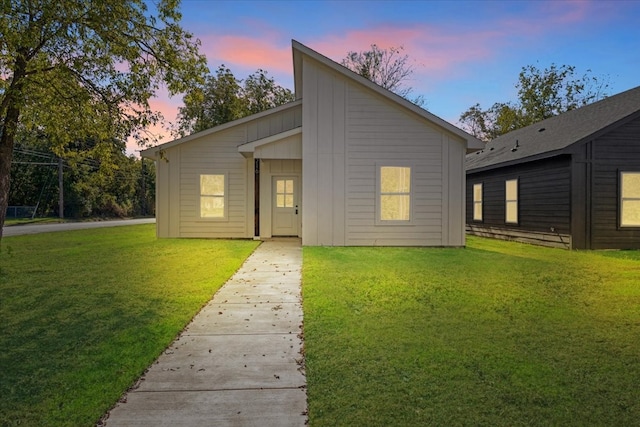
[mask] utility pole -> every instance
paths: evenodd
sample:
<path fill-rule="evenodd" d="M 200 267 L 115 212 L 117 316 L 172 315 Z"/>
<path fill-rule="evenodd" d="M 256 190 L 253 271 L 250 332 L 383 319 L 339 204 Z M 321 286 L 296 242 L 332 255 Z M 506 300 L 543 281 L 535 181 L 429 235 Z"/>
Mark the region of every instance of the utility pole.
<path fill-rule="evenodd" d="M 63 159 L 59 157 L 58 162 L 58 174 L 59 196 L 59 218 L 62 219 L 64 218 L 64 205 L 63 182 Z"/>

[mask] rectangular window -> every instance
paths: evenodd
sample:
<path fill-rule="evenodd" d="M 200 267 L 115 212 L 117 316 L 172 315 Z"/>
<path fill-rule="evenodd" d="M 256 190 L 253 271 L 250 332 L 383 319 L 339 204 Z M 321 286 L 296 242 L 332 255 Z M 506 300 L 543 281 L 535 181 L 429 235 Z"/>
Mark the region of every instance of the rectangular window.
<path fill-rule="evenodd" d="M 505 222 L 507 223 L 518 224 L 518 179 L 514 179 L 505 181 L 505 194 L 506 192 L 505 201 Z"/>
<path fill-rule="evenodd" d="M 483 221 L 483 183 L 473 184 L 473 220 L 478 221 Z"/>
<path fill-rule="evenodd" d="M 278 208 L 292 208 L 294 205 L 294 183 L 293 179 L 276 179 L 276 204 Z"/>
<path fill-rule="evenodd" d="M 225 200 L 226 190 L 225 174 L 202 174 L 200 177 L 200 218 L 225 218 L 226 206 Z"/>
<path fill-rule="evenodd" d="M 640 172 L 621 172 L 620 177 L 620 196 L 620 225 L 623 227 L 640 227 Z"/>
<path fill-rule="evenodd" d="M 396 167 L 384 166 L 379 168 L 379 213 L 379 217 L 381 221 L 403 221 L 407 222 L 411 220 L 411 167 Z"/>

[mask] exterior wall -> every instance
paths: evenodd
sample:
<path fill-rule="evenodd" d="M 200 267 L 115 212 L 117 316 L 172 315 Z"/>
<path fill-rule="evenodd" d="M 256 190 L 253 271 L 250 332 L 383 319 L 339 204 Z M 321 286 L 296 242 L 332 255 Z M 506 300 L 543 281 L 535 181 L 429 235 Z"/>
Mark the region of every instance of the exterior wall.
<path fill-rule="evenodd" d="M 621 171 L 633 171 L 640 172 L 640 118 L 631 121 L 608 132 L 587 143 L 576 147 L 576 162 L 577 180 L 582 181 L 581 189 L 575 189 L 582 196 L 577 199 L 574 209 L 577 217 L 584 216 L 584 223 L 576 222 L 577 231 L 584 232 L 584 236 L 580 241 L 578 248 L 593 249 L 640 249 L 640 228 L 619 227 L 620 201 L 619 176 Z"/>
<path fill-rule="evenodd" d="M 467 230 L 473 234 L 567 248 L 571 246 L 571 158 L 567 156 L 558 156 L 553 158 L 482 172 L 467 172 L 466 192 L 467 205 L 466 214 Z M 506 209 L 505 204 L 505 181 L 518 178 L 518 224 L 509 224 L 505 222 Z M 483 183 L 483 221 L 473 221 L 473 184 Z"/>
<path fill-rule="evenodd" d="M 157 237 L 239 238 L 250 238 L 254 236 L 255 227 L 254 218 L 255 205 L 254 194 L 254 161 L 252 157 L 246 158 L 239 153 L 238 146 L 285 132 L 300 127 L 302 122 L 302 103 L 297 103 L 277 109 L 269 114 L 259 113 L 254 120 L 244 121 L 237 125 L 210 133 L 204 132 L 201 136 L 195 135 L 188 140 L 160 150 L 157 161 L 156 198 Z M 212 219 L 203 219 L 199 217 L 199 178 L 201 174 L 214 174 L 225 173 L 228 181 L 227 216 L 224 220 Z M 281 154 L 295 157 L 300 155 L 300 135 L 294 135 L 282 143 L 269 144 L 261 148 L 266 156 Z"/>
<path fill-rule="evenodd" d="M 238 238 L 253 237 L 253 214 L 253 203 L 249 194 L 252 194 L 253 183 L 249 178 L 253 172 L 253 159 L 246 159 L 238 153 L 237 146 L 246 140 L 246 128 L 236 127 L 175 146 L 166 150 L 158 163 L 158 188 L 161 192 L 158 197 L 158 237 Z M 224 220 L 212 219 L 203 219 L 199 217 L 199 182 L 201 174 L 216 174 L 225 173 L 228 181 L 226 202 L 228 206 L 228 215 Z"/>
<path fill-rule="evenodd" d="M 345 245 L 345 202 L 346 198 L 345 179 L 346 166 L 345 161 L 346 91 L 347 84 L 345 80 L 328 69 L 305 57 L 303 65 L 303 125 L 302 148 L 303 153 L 302 236 L 303 245 L 317 246 L 315 245 L 340 246 Z"/>
<path fill-rule="evenodd" d="M 356 82 L 351 81 L 306 57 L 303 64 L 303 154 L 303 245 L 464 246 L 464 165 L 465 143 L 447 132 L 435 127 L 411 111 L 402 108 Z M 412 166 L 412 221 L 410 225 L 382 225 L 376 220 L 377 170 L 378 166 L 405 166 Z"/>

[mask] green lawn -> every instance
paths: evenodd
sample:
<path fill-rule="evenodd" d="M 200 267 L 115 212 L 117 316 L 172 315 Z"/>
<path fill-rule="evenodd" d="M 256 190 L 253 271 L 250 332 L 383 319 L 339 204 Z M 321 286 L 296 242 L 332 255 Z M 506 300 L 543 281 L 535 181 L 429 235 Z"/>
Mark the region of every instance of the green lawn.
<path fill-rule="evenodd" d="M 467 249 L 389 248 L 339 248 L 309 247 L 304 249 L 303 285 L 305 321 L 305 344 L 310 426 L 387 426 L 391 425 L 488 426 L 560 425 L 565 426 L 625 426 L 640 425 L 640 251 L 575 252 L 469 237 Z"/>
<path fill-rule="evenodd" d="M 154 224 L 3 238 L 0 254 L 0 426 L 26 425 L 33 426 L 93 426 L 105 412 L 157 357 L 215 292 L 236 270 L 258 244 L 252 241 L 236 241 L 155 239 Z"/>

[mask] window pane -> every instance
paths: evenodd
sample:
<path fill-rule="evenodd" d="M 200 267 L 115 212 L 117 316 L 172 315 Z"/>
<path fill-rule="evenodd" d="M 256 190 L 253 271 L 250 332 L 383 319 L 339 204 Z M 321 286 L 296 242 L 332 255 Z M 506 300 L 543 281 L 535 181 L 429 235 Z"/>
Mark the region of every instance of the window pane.
<path fill-rule="evenodd" d="M 203 218 L 224 218 L 224 197 L 201 196 L 200 201 L 200 205 L 201 209 L 200 216 Z"/>
<path fill-rule="evenodd" d="M 621 177 L 622 179 L 622 189 L 621 193 L 623 198 L 640 198 L 640 173 L 622 173 Z"/>
<path fill-rule="evenodd" d="M 201 195 L 209 195 L 224 196 L 224 175 L 200 175 L 200 191 Z"/>
<path fill-rule="evenodd" d="M 640 226 L 640 200 L 622 200 L 622 211 L 621 226 Z"/>
<path fill-rule="evenodd" d="M 410 167 L 381 167 L 381 193 L 410 193 Z"/>
<path fill-rule="evenodd" d="M 279 194 L 281 194 L 285 192 L 285 180 L 278 179 L 276 182 L 276 192 Z"/>
<path fill-rule="evenodd" d="M 282 194 L 277 194 L 276 197 L 277 202 L 276 203 L 278 208 L 285 207 L 285 196 Z"/>
<path fill-rule="evenodd" d="M 286 180 L 285 183 L 285 193 L 289 194 L 293 194 L 293 180 Z"/>
<path fill-rule="evenodd" d="M 476 202 L 482 201 L 482 184 L 474 184 L 473 189 L 473 201 Z"/>
<path fill-rule="evenodd" d="M 399 220 L 406 221 L 410 220 L 410 197 L 407 195 L 381 195 L 381 220 Z"/>
<path fill-rule="evenodd" d="M 293 207 L 294 204 L 293 199 L 293 195 L 289 194 L 288 194 L 284 196 L 285 198 L 285 207 Z"/>
<path fill-rule="evenodd" d="M 473 219 L 479 221 L 483 220 L 482 219 L 482 203 L 480 202 L 476 203 L 474 203 L 474 208 Z"/>
<path fill-rule="evenodd" d="M 513 201 L 518 199 L 517 186 L 518 181 L 516 180 L 510 180 L 506 181 L 506 200 Z"/>
<path fill-rule="evenodd" d="M 509 223 L 517 223 L 518 221 L 517 206 L 517 201 L 510 201 L 506 202 L 506 222 Z"/>

